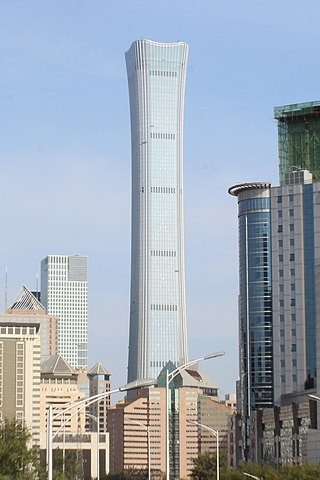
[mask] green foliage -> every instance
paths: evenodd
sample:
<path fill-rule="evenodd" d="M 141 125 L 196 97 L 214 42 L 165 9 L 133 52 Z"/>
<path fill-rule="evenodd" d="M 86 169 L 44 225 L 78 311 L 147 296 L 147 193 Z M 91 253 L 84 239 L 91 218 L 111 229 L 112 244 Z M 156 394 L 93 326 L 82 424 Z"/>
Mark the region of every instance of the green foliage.
<path fill-rule="evenodd" d="M 45 478 L 43 472 L 40 467 L 40 458 L 38 449 L 34 448 L 28 448 L 28 442 L 30 438 L 30 433 L 24 424 L 14 421 L 16 420 L 6 420 L 0 424 L 0 480 L 26 480 L 37 479 L 41 480 Z"/>
<path fill-rule="evenodd" d="M 244 476 L 244 472 L 246 472 L 257 477 L 262 480 L 320 480 L 320 465 L 311 465 L 307 464 L 301 465 L 293 465 L 275 468 L 277 467 L 268 465 L 246 464 L 237 469 L 227 467 L 226 463 L 221 457 L 220 466 L 220 480 L 250 480 L 250 477 Z M 215 456 L 207 452 L 200 454 L 198 458 L 193 460 L 194 465 L 191 477 L 196 480 L 216 480 L 216 460 Z"/>
<path fill-rule="evenodd" d="M 79 478 L 80 474 L 80 466 L 79 462 L 77 458 L 77 452 L 73 450 L 65 450 L 65 454 L 61 449 L 53 449 L 53 480 L 75 480 Z"/>

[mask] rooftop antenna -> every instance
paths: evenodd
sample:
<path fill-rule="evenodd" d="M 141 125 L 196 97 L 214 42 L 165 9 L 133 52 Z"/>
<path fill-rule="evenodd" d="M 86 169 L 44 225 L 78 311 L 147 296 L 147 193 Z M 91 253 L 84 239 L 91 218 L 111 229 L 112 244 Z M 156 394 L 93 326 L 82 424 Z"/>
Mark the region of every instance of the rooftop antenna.
<path fill-rule="evenodd" d="M 5 302 L 5 314 L 7 310 L 7 294 L 8 278 L 8 270 L 6 266 L 5 269 L 5 300 L 4 298 Z"/>

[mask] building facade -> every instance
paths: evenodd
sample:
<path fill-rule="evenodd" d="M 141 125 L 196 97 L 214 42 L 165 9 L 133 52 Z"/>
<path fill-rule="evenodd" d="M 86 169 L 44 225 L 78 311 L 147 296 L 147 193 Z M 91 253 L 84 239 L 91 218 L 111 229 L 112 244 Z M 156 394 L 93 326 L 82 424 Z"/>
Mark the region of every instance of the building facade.
<path fill-rule="evenodd" d="M 110 472 L 115 473 L 128 469 L 147 470 L 149 458 L 152 478 L 162 478 L 166 469 L 166 389 L 161 387 L 138 390 L 135 400 L 127 401 L 122 401 L 111 407 L 108 414 L 108 429 L 110 436 Z M 200 427 L 202 423 L 219 432 L 219 447 L 226 452 L 227 448 L 227 426 L 233 411 L 220 403 L 218 399 L 204 395 L 200 388 L 186 386 L 181 388 L 170 387 L 169 403 L 169 435 L 170 453 L 169 457 L 170 479 L 190 478 L 194 460 L 199 454 L 209 450 L 215 455 L 217 444 L 216 437 Z"/>
<path fill-rule="evenodd" d="M 88 361 L 88 294 L 87 271 L 87 257 L 59 255 L 49 255 L 41 263 L 41 302 L 45 307 L 48 314 L 58 317 L 58 340 L 57 351 L 73 368 L 82 369 L 86 369 Z"/>
<path fill-rule="evenodd" d="M 29 289 L 24 285 L 12 303 L 8 308 L 6 314 L 0 315 L 0 321 L 18 323 L 39 323 L 40 327 L 39 333 L 41 340 L 41 362 L 45 361 L 48 357 L 57 353 L 57 342 L 58 320 L 56 317 L 47 314 L 45 308 Z"/>
<path fill-rule="evenodd" d="M 28 324 L 23 323 L 0 321 L 0 421 L 7 419 L 11 420 L 15 419 L 25 423 L 31 434 L 31 441 L 32 445 L 39 445 L 40 439 L 40 359 L 41 351 L 39 329 L 40 325 L 38 323 Z"/>
<path fill-rule="evenodd" d="M 169 360 L 178 366 L 187 360 L 184 255 L 183 194 L 183 130 L 184 98 L 188 47 L 184 42 L 172 43 L 159 43 L 147 40 L 140 40 L 134 42 L 126 54 L 126 60 L 129 89 L 131 126 L 132 170 L 132 229 L 131 252 L 131 284 L 128 382 L 144 378 L 155 378 Z"/>
<path fill-rule="evenodd" d="M 285 173 L 283 186 L 275 187 L 261 183 L 236 185 L 228 191 L 238 197 L 239 213 L 240 282 L 239 309 L 240 337 L 240 387 L 241 403 L 240 412 L 243 417 L 243 434 L 245 438 L 245 450 L 249 448 L 250 442 L 249 423 L 245 422 L 255 410 L 281 404 L 285 395 L 311 390 L 316 387 L 319 341 L 319 305 L 320 292 L 319 288 L 320 228 L 320 183 L 313 181 L 311 172 L 300 170 Z M 249 218 L 243 221 L 243 210 L 252 205 L 256 208 L 255 217 L 263 220 L 262 226 L 264 234 L 257 239 L 258 225 L 252 231 Z M 265 347 L 261 346 L 258 340 L 263 340 Z M 261 269 L 263 282 L 259 281 Z M 261 256 L 262 248 L 266 252 Z M 256 371 L 252 371 L 256 364 Z M 244 458 L 248 457 L 244 451 Z"/>

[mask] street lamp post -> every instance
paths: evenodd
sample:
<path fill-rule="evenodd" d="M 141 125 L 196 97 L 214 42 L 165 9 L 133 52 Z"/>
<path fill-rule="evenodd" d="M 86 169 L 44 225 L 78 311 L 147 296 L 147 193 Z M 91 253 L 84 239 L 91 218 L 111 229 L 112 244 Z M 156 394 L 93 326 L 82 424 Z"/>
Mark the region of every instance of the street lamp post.
<path fill-rule="evenodd" d="M 191 424 L 199 426 L 213 434 L 216 439 L 216 479 L 218 480 L 220 479 L 220 475 L 219 456 L 219 431 L 212 428 L 208 426 L 192 420 L 186 420 Z"/>
<path fill-rule="evenodd" d="M 244 475 L 254 479 L 255 480 L 262 480 L 262 478 L 260 478 L 251 474 L 247 473 L 248 472 L 243 472 Z"/>
<path fill-rule="evenodd" d="M 140 426 L 147 431 L 147 441 L 148 461 L 148 480 L 151 480 L 151 460 L 150 441 L 150 429 L 149 425 L 145 425 L 145 424 L 134 419 L 126 418 L 125 417 L 124 422 L 128 422 L 132 424 L 135 424 Z"/>
<path fill-rule="evenodd" d="M 95 416 L 89 413 L 86 413 L 86 417 L 87 416 L 93 419 L 97 424 L 97 480 L 100 480 L 100 471 L 99 452 L 99 442 L 100 426 L 99 417 L 99 413 L 98 411 L 98 416 Z"/>
<path fill-rule="evenodd" d="M 141 381 L 135 381 L 112 391 L 106 392 L 88 397 L 84 399 L 71 402 L 53 410 L 52 404 L 48 406 L 47 426 L 47 462 L 48 480 L 52 480 L 52 443 L 54 438 L 66 424 L 70 420 L 83 409 L 90 405 L 115 393 L 137 389 L 155 385 L 157 380 L 151 379 L 149 380 L 145 379 Z M 77 410 L 64 422 L 62 424 L 57 431 L 53 435 L 53 421 L 57 418 L 74 408 Z M 59 411 L 54 414 L 57 410 Z"/>
<path fill-rule="evenodd" d="M 195 364 L 201 361 L 207 360 L 221 356 L 225 354 L 225 352 L 216 352 L 197 359 L 189 361 L 181 365 L 171 372 L 166 371 L 166 480 L 170 480 L 170 448 L 169 427 L 169 385 L 172 380 L 182 371 Z"/>

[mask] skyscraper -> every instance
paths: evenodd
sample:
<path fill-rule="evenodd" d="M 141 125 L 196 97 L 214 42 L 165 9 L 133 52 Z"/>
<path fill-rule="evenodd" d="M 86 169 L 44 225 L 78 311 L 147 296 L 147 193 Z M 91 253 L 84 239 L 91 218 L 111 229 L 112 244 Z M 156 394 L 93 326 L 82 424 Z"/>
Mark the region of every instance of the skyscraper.
<path fill-rule="evenodd" d="M 132 171 L 132 218 L 130 327 L 129 342 L 128 381 L 151 377 L 156 378 L 163 366 L 170 360 L 178 366 L 187 359 L 184 257 L 183 196 L 183 130 L 184 98 L 188 47 L 184 42 L 170 43 L 159 43 L 147 40 L 140 40 L 134 42 L 126 54 L 126 60 L 129 88 L 131 123 Z"/>
<path fill-rule="evenodd" d="M 250 436 L 248 419 L 254 410 L 282 404 L 288 394 L 298 394 L 303 398 L 316 386 L 318 369 L 320 364 L 319 348 L 320 342 L 320 280 L 320 237 L 320 144 L 317 136 L 320 131 L 320 102 L 304 103 L 275 108 L 275 117 L 278 121 L 280 173 L 280 186 L 272 187 L 268 182 L 242 183 L 229 188 L 229 193 L 238 198 L 239 240 L 239 302 L 240 402 L 243 421 L 243 437 L 244 457 L 248 459 Z"/>
<path fill-rule="evenodd" d="M 58 336 L 57 340 L 58 348 L 58 353 L 74 368 L 87 369 L 88 343 L 88 332 L 87 317 L 88 303 L 87 299 L 88 295 L 87 288 L 87 257 L 59 255 L 49 255 L 41 263 L 41 300 L 46 309 L 48 314 L 58 317 Z"/>

